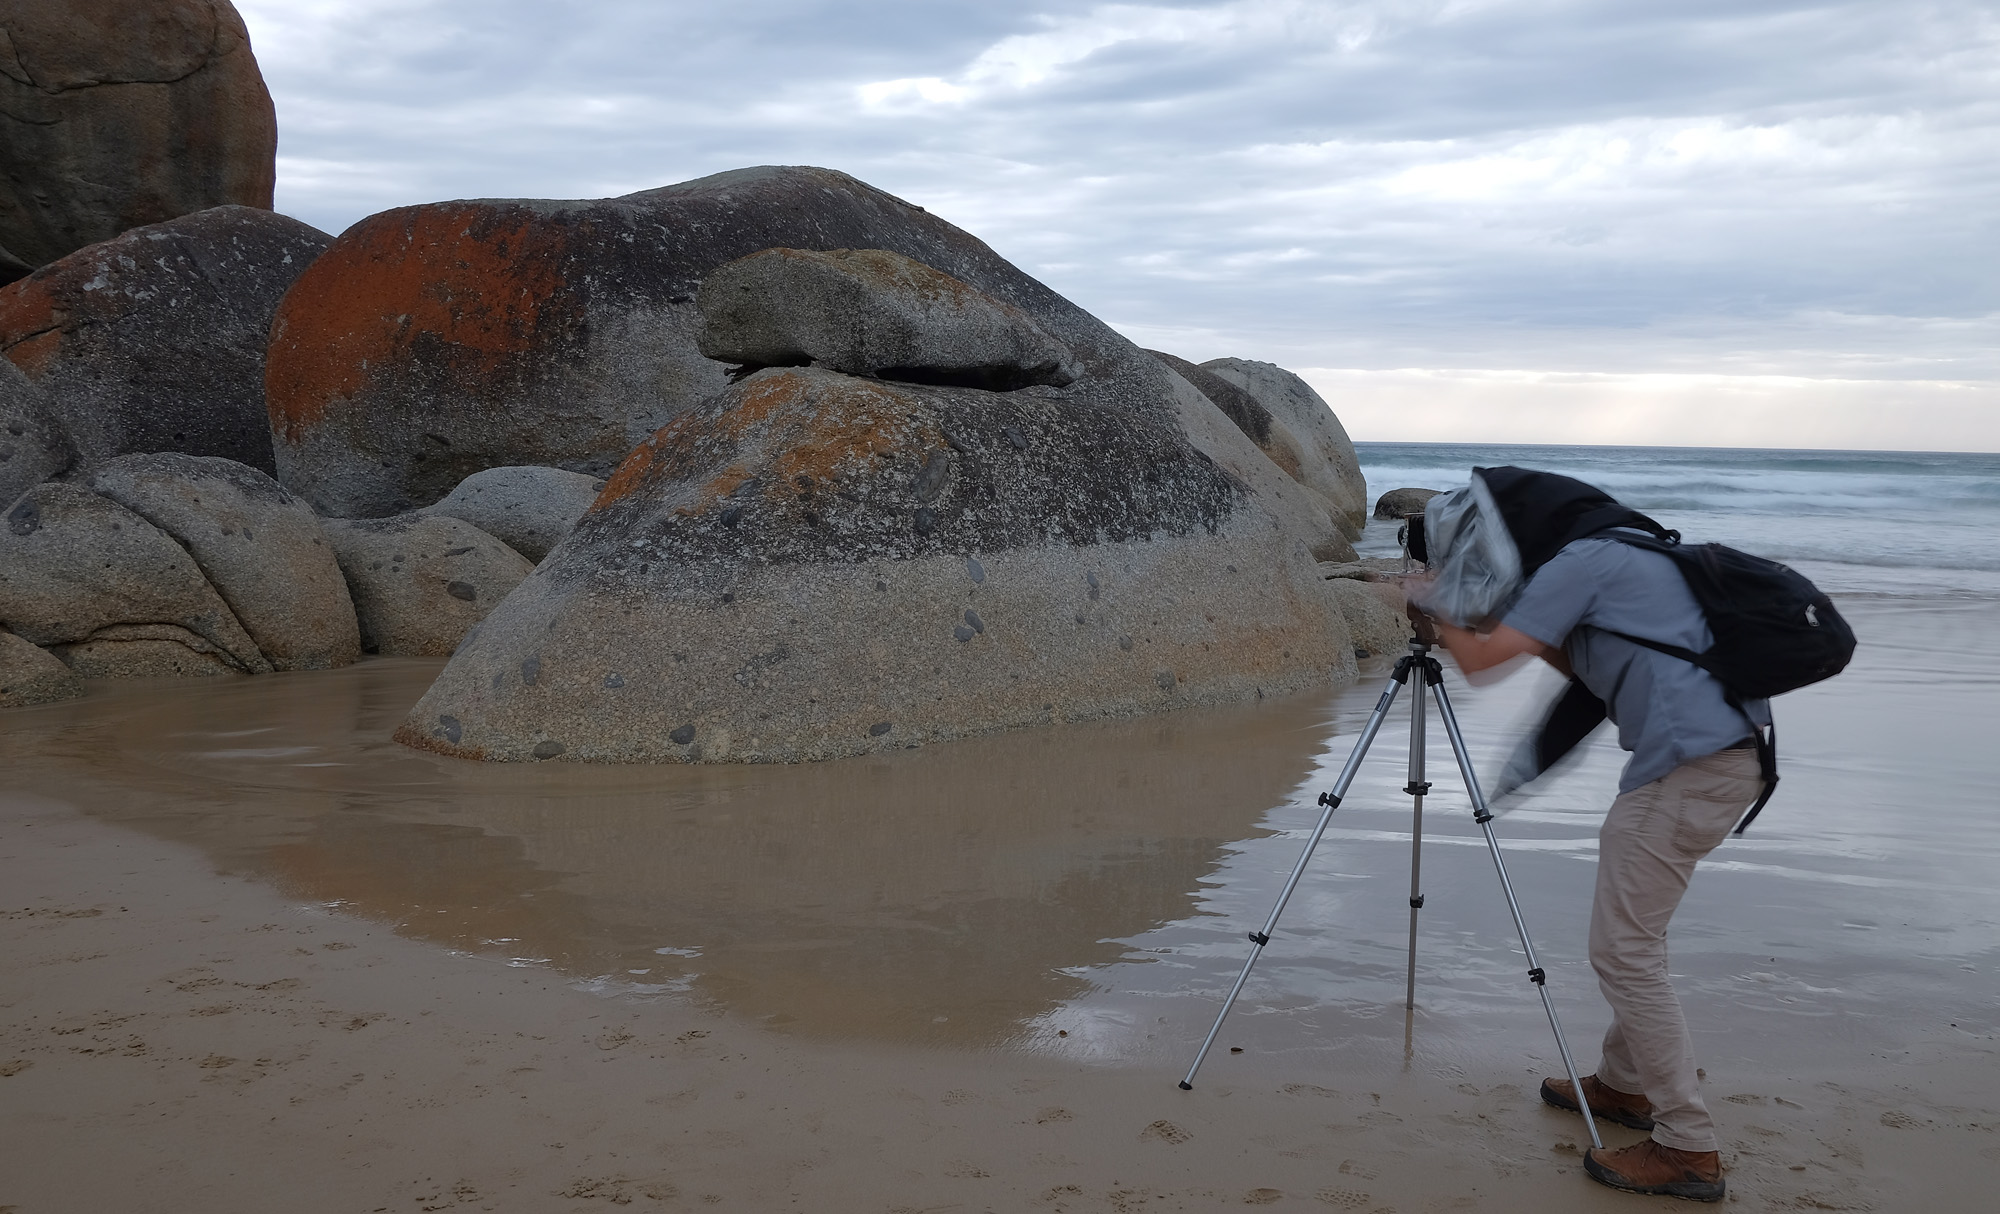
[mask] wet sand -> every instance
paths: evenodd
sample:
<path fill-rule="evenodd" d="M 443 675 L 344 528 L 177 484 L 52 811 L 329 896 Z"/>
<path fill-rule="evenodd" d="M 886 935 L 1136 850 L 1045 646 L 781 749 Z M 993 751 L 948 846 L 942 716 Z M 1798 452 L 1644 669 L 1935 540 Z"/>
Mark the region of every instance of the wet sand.
<path fill-rule="evenodd" d="M 1537 1105 L 1533 1086 L 1556 1063 L 1493 880 L 1434 734 L 1417 1014 L 1402 1012 L 1409 820 L 1401 712 L 1384 735 L 1237 1013 L 1192 1094 L 1174 1088 L 1274 895 L 1383 675 L 1333 697 L 1011 735 L 808 768 L 476 766 L 408 752 L 384 740 L 437 665 L 377 660 L 346 671 L 194 684 L 98 687 L 86 701 L 11 712 L 0 728 L 0 1136 L 0 1210 L 545 1210 L 578 1207 L 895 1210 L 1355 1209 L 1614 1210 L 1666 1205 L 1603 1191 L 1579 1172 L 1580 1123 Z M 1726 1139 L 1732 1196 L 1752 1209 L 1980 1209 L 2000 1164 L 2000 920 L 1984 739 L 2000 668 L 1991 602 L 1875 598 L 1851 611 L 1868 644 L 1854 672 L 1782 702 L 1787 784 L 1754 833 L 1706 865 L 1675 928 L 1676 968 Z M 1618 762 L 1602 748 L 1553 790 L 1512 805 L 1497 825 L 1573 1045 L 1587 1067 L 1605 1016 L 1581 955 L 1596 820 Z M 1533 699 L 1526 677 L 1481 690 L 1450 684 L 1482 764 Z"/>

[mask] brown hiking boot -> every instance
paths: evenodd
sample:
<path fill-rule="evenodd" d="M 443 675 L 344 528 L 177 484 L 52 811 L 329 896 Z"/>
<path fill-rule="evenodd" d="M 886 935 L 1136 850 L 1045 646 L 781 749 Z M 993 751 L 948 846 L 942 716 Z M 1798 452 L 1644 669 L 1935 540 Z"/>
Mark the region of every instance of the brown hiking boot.
<path fill-rule="evenodd" d="M 1593 1075 L 1583 1077 L 1584 1094 L 1594 1117 L 1635 1129 L 1649 1131 L 1654 1128 L 1649 1099 L 1644 1096 L 1619 1092 L 1606 1086 Z M 1541 1099 L 1551 1106 L 1570 1111 L 1580 1111 L 1572 1085 L 1567 1078 L 1548 1078 L 1543 1081 L 1540 1090 Z"/>
<path fill-rule="evenodd" d="M 1592 1178 L 1612 1188 L 1640 1194 L 1659 1195 L 1716 1203 L 1724 1198 L 1726 1189 L 1717 1152 L 1690 1152 L 1668 1147 L 1648 1139 L 1612 1152 L 1595 1148 L 1585 1151 L 1584 1168 Z"/>

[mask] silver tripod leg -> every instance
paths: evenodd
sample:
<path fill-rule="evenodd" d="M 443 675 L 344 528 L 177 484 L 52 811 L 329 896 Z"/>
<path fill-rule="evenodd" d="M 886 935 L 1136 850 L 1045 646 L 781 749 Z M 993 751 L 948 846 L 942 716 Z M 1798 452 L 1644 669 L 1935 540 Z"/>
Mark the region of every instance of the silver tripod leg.
<path fill-rule="evenodd" d="M 1296 888 L 1334 813 L 1351 784 L 1365 755 L 1380 729 L 1397 694 L 1414 668 L 1413 659 L 1406 657 L 1399 661 L 1395 671 L 1377 703 L 1331 792 L 1321 794 L 1317 801 L 1325 808 L 1318 822 L 1261 931 L 1250 933 L 1253 948 L 1190 1068 L 1179 1087 L 1191 1091 L 1194 1077 L 1212 1046 L 1226 1017 L 1239 996 L 1263 948 L 1267 944 L 1286 905 Z M 1421 687 L 1416 698 L 1421 701 Z"/>
<path fill-rule="evenodd" d="M 1528 962 L 1528 975 L 1539 994 L 1593 1147 L 1603 1148 L 1579 1076 L 1546 985 L 1546 973 L 1540 966 L 1491 824 L 1492 817 L 1478 784 L 1467 748 L 1440 677 L 1430 684 L 1475 813 L 1474 820 L 1481 828 Z"/>
<path fill-rule="evenodd" d="M 1414 988 L 1420 911 L 1425 902 L 1420 879 L 1424 797 L 1431 786 L 1425 777 L 1426 721 L 1426 700 L 1420 688 L 1411 701 L 1411 727 L 1409 758 L 1409 782 L 1405 791 L 1413 797 L 1412 848 L 1410 874 L 1408 960 L 1406 980 L 1406 1011 L 1414 1012 Z M 1413 1024 L 1406 1021 L 1406 1052 Z"/>

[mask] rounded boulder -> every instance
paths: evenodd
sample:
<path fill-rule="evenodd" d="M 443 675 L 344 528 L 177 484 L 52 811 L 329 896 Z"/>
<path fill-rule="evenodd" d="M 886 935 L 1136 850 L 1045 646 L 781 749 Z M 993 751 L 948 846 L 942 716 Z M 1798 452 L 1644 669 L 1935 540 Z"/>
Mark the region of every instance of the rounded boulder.
<path fill-rule="evenodd" d="M 272 318 L 281 297 L 330 240 L 324 233 L 282 215 L 242 206 L 223 206 L 135 230 L 77 251 L 0 290 L 0 351 L 48 396 L 48 410 L 75 452 L 79 471 L 126 453 L 168 451 L 227 458 L 268 472 L 273 469 L 264 387 L 264 364 Z"/>
<path fill-rule="evenodd" d="M 0 283 L 131 229 L 228 203 L 267 209 L 272 205 L 277 134 L 274 107 L 254 58 L 242 18 L 228 0 L 34 0 L 0 5 L 0 232 Z"/>

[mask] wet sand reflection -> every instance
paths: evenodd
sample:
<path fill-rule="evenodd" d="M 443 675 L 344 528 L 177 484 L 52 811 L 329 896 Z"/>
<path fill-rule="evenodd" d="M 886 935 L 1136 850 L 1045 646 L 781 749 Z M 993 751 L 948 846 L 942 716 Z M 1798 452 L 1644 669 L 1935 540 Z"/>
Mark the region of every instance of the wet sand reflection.
<path fill-rule="evenodd" d="M 1000 735 L 891 755 L 804 766 L 629 767 L 482 765 L 414 753 L 384 740 L 439 668 L 436 662 L 384 659 L 341 671 L 189 684 L 104 686 L 84 701 L 14 714 L 0 743 L 10 787 L 72 802 L 91 814 L 202 848 L 221 869 L 269 879 L 292 895 L 391 923 L 405 934 L 639 993 L 680 990 L 796 1032 L 958 1045 L 997 1045 L 1019 1035 L 1022 1024 L 1089 989 L 1082 972 L 1126 955 L 1119 941 L 1194 914 L 1201 880 L 1311 771 L 1327 740 L 1325 698 Z"/>

